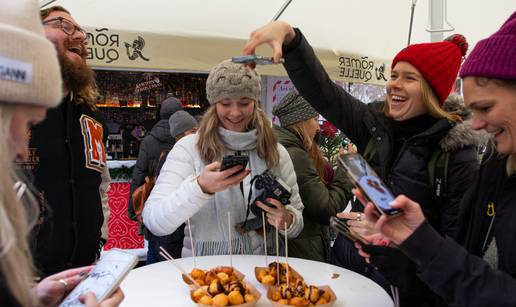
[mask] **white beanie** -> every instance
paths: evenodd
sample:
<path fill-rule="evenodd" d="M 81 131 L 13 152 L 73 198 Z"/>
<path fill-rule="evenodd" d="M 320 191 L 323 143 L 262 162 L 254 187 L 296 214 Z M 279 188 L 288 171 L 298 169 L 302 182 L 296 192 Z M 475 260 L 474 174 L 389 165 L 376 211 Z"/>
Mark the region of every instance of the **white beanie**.
<path fill-rule="evenodd" d="M 62 82 L 60 69 L 54 45 L 46 38 L 40 17 L 38 0 L 0 0 L 0 103 L 20 103 L 50 107 L 57 106 L 62 98 Z"/>

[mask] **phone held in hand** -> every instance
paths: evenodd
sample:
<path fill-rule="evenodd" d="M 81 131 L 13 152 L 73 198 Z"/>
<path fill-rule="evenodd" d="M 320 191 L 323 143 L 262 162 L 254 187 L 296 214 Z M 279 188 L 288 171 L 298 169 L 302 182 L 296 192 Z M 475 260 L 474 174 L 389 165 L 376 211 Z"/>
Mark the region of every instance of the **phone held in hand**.
<path fill-rule="evenodd" d="M 86 278 L 77 285 L 69 294 L 59 306 L 62 307 L 67 307 L 84 306 L 79 300 L 80 296 L 89 292 L 93 292 L 99 302 L 109 297 L 114 292 L 131 269 L 134 268 L 138 261 L 138 257 L 136 255 L 130 254 L 119 249 L 111 249 L 103 254 Z"/>
<path fill-rule="evenodd" d="M 269 65 L 276 64 L 273 59 L 272 57 L 268 57 L 256 55 L 242 55 L 240 56 L 236 56 L 232 58 L 232 62 L 234 63 L 243 64 L 250 64 L 254 63 L 258 65 Z M 280 62 L 280 63 L 284 63 L 284 59 L 282 58 L 281 57 Z"/>
<path fill-rule="evenodd" d="M 361 155 L 356 153 L 340 155 L 338 158 L 339 163 L 343 166 L 346 171 L 348 176 L 363 193 L 374 205 L 380 214 L 393 215 L 401 213 L 401 209 L 396 209 L 391 207 L 390 204 L 395 198 L 380 178 Z"/>
<path fill-rule="evenodd" d="M 244 169 L 248 163 L 249 159 L 249 157 L 248 156 L 234 155 L 228 155 L 224 156 L 222 161 L 221 164 L 220 171 L 223 171 L 237 165 L 242 165 Z"/>
<path fill-rule="evenodd" d="M 334 216 L 333 216 L 331 217 L 330 218 L 330 226 L 338 232 L 346 237 L 352 241 L 355 242 L 363 244 L 368 244 L 360 235 L 352 230 L 346 223 L 347 220 L 342 220 Z"/>

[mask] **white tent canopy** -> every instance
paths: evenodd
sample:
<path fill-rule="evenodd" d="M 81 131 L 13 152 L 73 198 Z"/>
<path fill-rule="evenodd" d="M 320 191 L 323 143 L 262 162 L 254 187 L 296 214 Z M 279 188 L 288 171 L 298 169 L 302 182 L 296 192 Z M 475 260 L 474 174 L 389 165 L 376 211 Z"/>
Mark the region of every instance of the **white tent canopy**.
<path fill-rule="evenodd" d="M 93 55 L 89 62 L 95 66 L 158 70 L 193 71 L 206 71 L 222 60 L 241 53 L 242 48 L 251 31 L 270 21 L 285 0 L 238 1 L 234 0 L 148 0 L 139 2 L 123 0 L 58 0 L 55 4 L 62 5 L 71 11 L 73 17 L 95 36 L 91 44 Z M 294 0 L 280 18 L 300 28 L 313 46 L 332 77 L 336 79 L 382 84 L 377 78 L 380 66 L 389 67 L 389 61 L 407 42 L 412 0 L 326 0 L 318 1 Z M 510 14 L 516 10 L 516 0 L 450 0 L 447 4 L 447 19 L 455 29 L 454 33 L 460 33 L 466 36 L 472 48 L 476 42 L 494 32 Z M 429 0 L 419 0 L 415 9 L 411 43 L 430 41 L 430 34 L 424 30 L 428 27 Z M 272 75 L 286 75 L 281 66 L 259 68 L 261 73 Z M 140 36 L 145 43 L 140 56 L 134 53 L 133 43 Z M 270 55 L 269 47 L 258 50 L 260 54 Z M 365 80 L 368 71 L 371 79 Z M 136 59 L 129 60 L 129 55 Z"/>

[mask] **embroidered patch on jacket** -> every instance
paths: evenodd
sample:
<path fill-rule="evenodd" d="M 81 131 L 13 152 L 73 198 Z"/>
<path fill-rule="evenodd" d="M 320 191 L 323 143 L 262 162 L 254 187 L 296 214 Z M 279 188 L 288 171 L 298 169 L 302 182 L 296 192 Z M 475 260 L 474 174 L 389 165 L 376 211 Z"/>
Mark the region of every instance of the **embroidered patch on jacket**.
<path fill-rule="evenodd" d="M 92 169 L 98 171 L 102 173 L 106 165 L 106 157 L 105 148 L 103 142 L 103 126 L 97 121 L 90 117 L 86 115 L 82 115 L 80 118 L 81 128 L 83 136 L 84 146 L 85 150 L 85 154 L 86 168 Z"/>

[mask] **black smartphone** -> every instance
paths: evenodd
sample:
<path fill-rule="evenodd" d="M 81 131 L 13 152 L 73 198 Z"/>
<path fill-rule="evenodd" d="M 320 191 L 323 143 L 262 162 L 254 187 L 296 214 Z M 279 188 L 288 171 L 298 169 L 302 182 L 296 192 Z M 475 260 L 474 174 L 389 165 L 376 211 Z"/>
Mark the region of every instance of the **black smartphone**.
<path fill-rule="evenodd" d="M 267 57 L 256 55 L 242 55 L 240 56 L 236 56 L 232 58 L 232 62 L 240 64 L 249 64 L 254 63 L 258 65 L 270 65 L 275 64 L 272 57 Z M 281 57 L 280 62 L 280 63 L 284 63 L 284 59 L 282 58 Z"/>
<path fill-rule="evenodd" d="M 352 241 L 355 242 L 363 244 L 368 244 L 362 237 L 351 229 L 347 224 L 347 219 L 340 219 L 334 216 L 333 215 L 330 219 L 330 226 L 338 232 L 346 237 Z"/>
<path fill-rule="evenodd" d="M 355 184 L 374 205 L 380 214 L 393 215 L 399 214 L 402 210 L 393 208 L 389 205 L 394 199 L 393 195 L 380 178 L 361 155 L 356 153 L 340 155 L 338 158 L 339 163 L 343 166 L 349 176 Z"/>
<path fill-rule="evenodd" d="M 249 160 L 248 156 L 232 155 L 227 155 L 225 156 L 224 156 L 222 161 L 221 164 L 220 171 L 223 171 L 237 165 L 242 165 L 244 170 Z"/>

